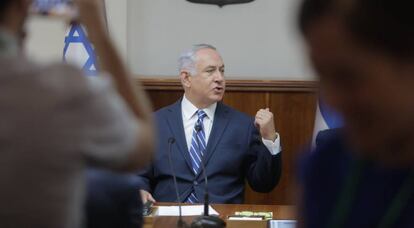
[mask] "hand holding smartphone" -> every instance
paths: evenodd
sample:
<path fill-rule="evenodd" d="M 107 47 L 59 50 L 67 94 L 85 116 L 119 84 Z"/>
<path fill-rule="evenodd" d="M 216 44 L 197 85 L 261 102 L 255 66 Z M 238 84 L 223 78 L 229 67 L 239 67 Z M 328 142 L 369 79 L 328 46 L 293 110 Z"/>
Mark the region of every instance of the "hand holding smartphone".
<path fill-rule="evenodd" d="M 30 11 L 32 13 L 38 15 L 57 17 L 71 20 L 77 17 L 77 10 L 75 6 L 74 5 L 73 0 L 33 0 L 33 2 Z"/>

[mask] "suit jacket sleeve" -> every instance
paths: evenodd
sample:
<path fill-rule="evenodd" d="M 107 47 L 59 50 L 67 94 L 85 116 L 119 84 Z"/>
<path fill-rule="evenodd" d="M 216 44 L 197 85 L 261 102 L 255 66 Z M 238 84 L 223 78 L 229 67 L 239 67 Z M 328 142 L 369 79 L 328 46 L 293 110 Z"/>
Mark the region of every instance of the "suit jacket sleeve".
<path fill-rule="evenodd" d="M 248 153 L 247 166 L 246 168 L 247 172 L 246 174 L 248 182 L 251 188 L 255 191 L 264 193 L 272 191 L 279 181 L 281 174 L 281 152 L 276 155 L 272 155 L 262 142 L 261 137 L 257 129 L 254 125 L 252 120 L 250 126 L 250 132 L 248 142 L 249 149 Z"/>
<path fill-rule="evenodd" d="M 152 165 L 141 171 L 137 174 L 136 182 L 139 189 L 144 190 L 148 192 L 152 192 L 152 189 L 153 191 L 155 181 L 154 180 L 154 170 Z"/>

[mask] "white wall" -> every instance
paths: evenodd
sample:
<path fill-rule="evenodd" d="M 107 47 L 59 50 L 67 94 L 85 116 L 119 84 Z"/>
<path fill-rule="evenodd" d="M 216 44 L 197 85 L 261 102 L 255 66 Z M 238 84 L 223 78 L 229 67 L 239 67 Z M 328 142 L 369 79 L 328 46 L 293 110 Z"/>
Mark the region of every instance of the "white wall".
<path fill-rule="evenodd" d="M 150 76 L 172 76 L 177 75 L 176 60 L 181 51 L 196 43 L 209 43 L 215 45 L 222 54 L 226 65 L 227 78 L 254 79 L 272 79 L 309 80 L 311 74 L 303 57 L 300 40 L 295 25 L 298 0 L 257 0 L 253 3 L 238 5 L 230 5 L 220 8 L 214 5 L 193 4 L 184 0 L 129 0 L 128 13 L 129 27 L 128 54 L 130 66 L 136 74 Z"/>
<path fill-rule="evenodd" d="M 128 6 L 127 0 L 105 0 L 106 4 L 107 15 L 108 21 L 108 27 L 111 35 L 115 43 L 123 58 L 127 61 L 128 51 L 128 45 L 127 41 L 128 33 L 128 27 L 127 4 Z"/>
<path fill-rule="evenodd" d="M 297 80 L 312 80 L 311 73 L 304 57 L 300 38 L 297 33 L 295 23 L 297 0 L 257 0 L 253 3 L 238 5 L 229 5 L 222 8 L 212 5 L 193 4 L 184 0 L 106 0 L 109 29 L 112 36 L 122 55 L 127 61 L 134 74 L 147 76 L 176 77 L 177 73 L 176 61 L 179 54 L 185 49 L 196 43 L 210 43 L 216 46 L 222 54 L 226 65 L 226 73 L 228 78 L 249 79 Z M 31 20 L 28 26 L 30 33 L 27 48 L 30 55 L 41 61 L 61 60 L 66 26 L 64 22 L 55 20 L 38 18 Z"/>
<path fill-rule="evenodd" d="M 67 25 L 64 21 L 55 19 L 50 19 L 43 17 L 34 16 L 30 18 L 27 24 L 27 31 L 28 33 L 26 45 L 27 54 L 34 59 L 40 62 L 61 61 L 63 56 L 64 39 L 67 29 Z"/>

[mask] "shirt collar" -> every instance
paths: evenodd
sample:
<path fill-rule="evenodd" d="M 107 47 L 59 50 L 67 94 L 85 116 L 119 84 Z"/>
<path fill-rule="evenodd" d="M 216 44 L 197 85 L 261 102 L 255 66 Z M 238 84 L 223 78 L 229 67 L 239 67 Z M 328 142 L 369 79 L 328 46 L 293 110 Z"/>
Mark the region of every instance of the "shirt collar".
<path fill-rule="evenodd" d="M 5 56 L 9 57 L 12 56 L 17 56 L 19 51 L 19 47 L 17 39 L 9 32 L 5 30 L 0 28 L 0 56 Z"/>
<path fill-rule="evenodd" d="M 195 114 L 198 109 L 198 108 L 191 103 L 186 97 L 184 94 L 181 104 L 183 116 L 185 120 L 190 120 Z M 217 105 L 217 102 L 216 102 L 204 109 L 202 109 L 206 114 L 209 119 L 212 120 L 214 119 L 214 116 Z"/>

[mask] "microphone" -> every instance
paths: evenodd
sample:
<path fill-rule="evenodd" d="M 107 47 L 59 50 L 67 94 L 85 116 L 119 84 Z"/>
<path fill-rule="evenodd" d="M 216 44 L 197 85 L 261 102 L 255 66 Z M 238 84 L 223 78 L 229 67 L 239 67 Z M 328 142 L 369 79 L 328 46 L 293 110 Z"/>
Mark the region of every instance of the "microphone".
<path fill-rule="evenodd" d="M 209 213 L 209 202 L 208 183 L 208 179 L 206 173 L 206 169 L 204 163 L 204 159 L 205 155 L 203 151 L 203 155 L 201 159 L 201 166 L 205 182 L 204 201 L 204 215 L 196 218 L 191 225 L 191 228 L 201 228 L 205 227 L 214 228 L 224 228 L 227 224 L 221 219 L 217 216 L 210 216 Z M 198 123 L 195 127 L 196 133 L 196 139 L 199 151 L 201 151 L 200 142 L 198 137 L 198 133 L 202 130 L 202 126 Z"/>
<path fill-rule="evenodd" d="M 171 171 L 171 172 L 173 176 L 174 187 L 175 189 L 177 201 L 179 208 L 179 218 L 177 222 L 177 227 L 180 228 L 187 228 L 188 226 L 182 219 L 182 214 L 181 201 L 177 183 L 175 171 L 172 159 L 171 153 L 172 149 L 172 145 L 175 143 L 175 139 L 174 137 L 170 137 L 168 140 L 168 158 Z"/>

